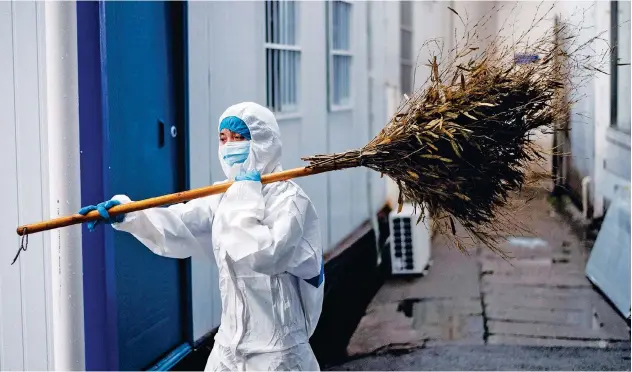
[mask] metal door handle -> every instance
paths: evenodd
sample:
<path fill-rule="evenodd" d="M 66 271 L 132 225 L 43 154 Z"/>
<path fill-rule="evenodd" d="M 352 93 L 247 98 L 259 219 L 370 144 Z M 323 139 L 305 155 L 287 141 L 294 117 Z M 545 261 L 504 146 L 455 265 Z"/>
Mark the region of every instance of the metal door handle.
<path fill-rule="evenodd" d="M 158 148 L 160 148 L 164 147 L 165 141 L 165 137 L 164 133 L 165 131 L 164 127 L 164 123 L 160 120 L 158 120 Z"/>
<path fill-rule="evenodd" d="M 158 120 L 158 148 L 161 148 L 165 146 L 165 123 L 162 122 L 162 120 Z"/>

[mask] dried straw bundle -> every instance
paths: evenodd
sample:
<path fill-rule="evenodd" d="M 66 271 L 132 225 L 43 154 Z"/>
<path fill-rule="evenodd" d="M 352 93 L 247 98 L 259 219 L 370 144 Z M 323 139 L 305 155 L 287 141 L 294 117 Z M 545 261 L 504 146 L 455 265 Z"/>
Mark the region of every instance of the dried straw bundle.
<path fill-rule="evenodd" d="M 425 205 L 434 220 L 456 236 L 455 220 L 463 226 L 470 241 L 484 243 L 492 249 L 496 248 L 499 227 L 504 224 L 499 220 L 498 209 L 506 205 L 510 193 L 520 190 L 525 182 L 525 170 L 529 163 L 542 157 L 539 150 L 533 146 L 529 138 L 535 129 L 551 129 L 559 116 L 567 114 L 569 102 L 558 99 L 566 87 L 577 85 L 577 70 L 592 71 L 585 59 L 580 67 L 577 59 L 568 57 L 580 55 L 581 48 L 575 48 L 572 55 L 568 50 L 574 39 L 568 26 L 557 27 L 524 48 L 538 53 L 540 58 L 532 63 L 518 65 L 514 59 L 517 43 L 508 44 L 498 35 L 490 42 L 476 35 L 486 22 L 485 18 L 472 26 L 450 54 L 454 57 L 440 64 L 436 56 L 428 63 L 432 73 L 423 88 L 406 100 L 391 120 L 372 141 L 362 148 L 338 154 L 317 155 L 305 158 L 313 169 L 332 170 L 363 166 L 387 175 L 398 184 L 400 208 L 405 199 L 417 206 Z M 464 249 L 462 237 L 453 240 L 459 249 Z M 568 41 L 564 49 L 554 40 Z M 532 23 L 532 30 L 544 16 Z"/>

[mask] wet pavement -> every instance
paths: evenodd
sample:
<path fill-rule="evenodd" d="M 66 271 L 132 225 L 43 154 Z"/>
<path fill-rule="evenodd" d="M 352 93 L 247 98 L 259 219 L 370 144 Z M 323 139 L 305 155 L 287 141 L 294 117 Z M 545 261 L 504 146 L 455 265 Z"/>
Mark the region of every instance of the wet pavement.
<path fill-rule="evenodd" d="M 476 370 L 509 371 L 523 370 L 530 371 L 539 370 L 578 371 L 614 370 L 619 371 L 630 370 L 630 348 L 623 348 L 603 349 L 579 347 L 538 347 L 493 345 L 471 346 L 450 346 L 424 348 L 400 356 L 389 354 L 360 359 L 332 368 L 331 370 L 366 371 L 366 370 L 379 371 L 391 370 L 404 371 L 434 370 L 439 371 L 448 371 L 457 370 L 472 371 Z"/>
<path fill-rule="evenodd" d="M 447 370 L 470 369 L 630 369 L 630 330 L 628 324 L 593 287 L 583 274 L 589 251 L 547 200 L 548 191 L 541 185 L 526 192 L 512 201 L 516 206 L 529 197 L 530 203 L 524 208 L 512 209 L 512 215 L 534 235 L 516 234 L 501 247 L 513 257 L 508 262 L 488 249 L 479 248 L 469 251 L 467 255 L 448 247 L 447 240 L 440 235 L 433 240 L 432 265 L 425 276 L 388 279 L 370 303 L 347 348 L 350 357 L 357 360 L 331 368 L 360 370 L 439 369 Z"/>

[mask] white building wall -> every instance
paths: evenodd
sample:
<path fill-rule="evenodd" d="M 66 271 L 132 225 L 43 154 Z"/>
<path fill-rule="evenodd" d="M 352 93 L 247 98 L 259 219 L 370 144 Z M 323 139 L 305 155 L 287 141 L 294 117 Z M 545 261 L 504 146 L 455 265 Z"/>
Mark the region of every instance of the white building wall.
<path fill-rule="evenodd" d="M 413 30 L 413 52 L 417 60 L 417 66 L 414 77 L 415 89 L 420 89 L 430 76 L 430 69 L 427 65 L 435 54 L 439 64 L 449 57 L 449 52 L 454 44 L 454 35 L 453 24 L 455 15 L 447 8 L 455 6 L 451 1 L 422 1 L 414 3 Z M 434 43 L 427 43 L 431 40 L 436 40 L 440 46 Z M 463 4 L 459 1 L 457 5 Z"/>
<path fill-rule="evenodd" d="M 595 73 L 593 78 L 583 84 L 577 95 L 580 99 L 572 107 L 570 118 L 571 163 L 580 178 L 589 177 L 589 199 L 594 209 L 594 217 L 603 216 L 605 201 L 614 199 L 617 189 L 630 184 L 630 134 L 612 127 L 610 110 L 611 100 L 610 64 L 606 63 L 600 67 L 606 74 Z M 607 41 L 611 40 L 610 19 L 611 3 L 606 1 L 567 1 L 519 2 L 501 2 L 505 9 L 498 16 L 496 23 L 499 29 L 504 22 L 505 28 L 501 35 L 515 37 L 526 31 L 533 20 L 542 16 L 552 5 L 555 9 L 535 30 L 531 31 L 531 39 L 539 38 L 546 29 L 553 26 L 555 16 L 559 15 L 563 21 L 569 21 L 576 25 L 580 36 L 575 43 L 581 43 L 600 35 L 603 40 Z M 622 63 L 629 63 L 630 39 L 619 41 Z M 592 42 L 595 55 L 605 55 L 608 45 L 602 41 Z M 551 148 L 551 136 L 539 136 L 538 141 L 544 147 Z M 620 21 L 620 27 L 629 27 L 629 22 Z M 624 109 L 628 114 L 623 120 L 627 120 L 629 126 L 629 106 Z M 629 95 L 630 82 L 624 80 Z M 629 6 L 629 2 L 621 1 L 620 4 Z"/>
<path fill-rule="evenodd" d="M 397 3 L 379 1 L 370 3 L 375 8 L 369 15 L 367 2 L 352 2 L 352 105 L 344 110 L 330 111 L 328 107 L 327 32 L 327 6 L 325 2 L 301 2 L 299 4 L 299 45 L 301 49 L 300 78 L 300 105 L 297 113 L 277 115 L 283 142 L 282 162 L 285 169 L 304 166 L 300 158 L 304 156 L 343 151 L 360 147 L 367 143 L 387 121 L 386 108 L 386 66 L 390 66 L 388 58 L 397 65 L 397 60 L 387 56 L 389 40 L 381 33 L 388 21 L 397 28 L 397 23 L 385 16 L 381 9 L 397 7 Z M 218 145 L 217 136 L 218 119 L 224 110 L 232 104 L 244 101 L 266 102 L 265 29 L 265 2 L 188 2 L 189 37 L 189 147 L 191 188 L 223 180 L 224 176 L 216 158 Z M 296 181 L 306 192 L 314 203 L 321 222 L 321 229 L 325 252 L 331 249 L 385 204 L 384 181 L 365 169 L 352 169 L 298 179 Z M 193 303 L 194 337 L 199 339 L 219 325 L 220 301 L 217 286 L 217 270 L 213 263 L 193 262 Z M 368 52 L 373 56 L 372 93 L 369 93 Z M 368 17 L 376 22 L 370 31 L 374 37 L 369 48 L 367 26 Z M 242 20 L 239 27 L 235 27 L 234 19 Z"/>
<path fill-rule="evenodd" d="M 345 109 L 326 111 L 327 144 L 325 152 L 330 153 L 343 152 L 347 150 L 361 147 L 369 141 L 368 112 L 368 94 L 366 14 L 367 2 L 352 2 L 351 38 L 352 62 L 351 82 L 352 86 L 351 95 L 351 106 Z M 329 214 L 328 222 L 329 236 L 327 250 L 331 249 L 340 242 L 353 230 L 369 217 L 368 208 L 368 170 L 359 168 L 334 172 L 327 174 L 329 194 L 328 208 Z M 310 30 L 303 29 L 304 33 L 314 33 L 314 29 Z M 314 94 L 326 95 L 326 90 Z M 326 26 L 325 19 L 322 18 L 322 27 Z M 323 75 L 323 80 L 327 81 L 328 75 Z M 315 3 L 324 8 L 324 3 Z M 320 109 L 327 110 L 327 104 Z"/>
<path fill-rule="evenodd" d="M 611 98 L 610 90 L 611 86 L 610 75 L 596 74 L 594 81 L 594 93 L 592 97 L 594 108 L 594 152 L 593 189 L 592 200 L 595 217 L 603 216 L 606 201 L 612 201 L 618 197 L 620 188 L 627 186 L 629 194 L 630 180 L 631 155 L 630 148 L 630 133 L 611 126 L 610 102 Z M 627 28 L 627 40 L 619 40 L 619 63 L 628 63 L 627 68 L 628 72 L 627 79 L 620 79 L 618 84 L 625 84 L 619 95 L 619 125 L 624 125 L 627 120 L 627 128 L 630 129 L 630 94 L 631 84 L 629 75 L 630 65 L 630 22 L 628 17 L 627 22 L 620 20 L 620 27 Z M 610 23 L 610 2 L 595 1 L 595 35 L 603 32 L 603 37 L 609 41 L 611 36 Z M 619 1 L 620 6 L 627 6 L 627 14 L 629 18 L 630 2 Z M 602 43 L 597 45 L 597 52 L 603 52 L 606 46 Z M 609 65 L 604 67 L 606 73 L 611 74 L 611 69 Z M 620 100 L 627 95 L 627 100 Z"/>
<path fill-rule="evenodd" d="M 607 74 L 596 74 L 578 93 L 584 96 L 573 106 L 571 114 L 571 138 L 572 164 L 581 177 L 591 177 L 588 184 L 590 201 L 594 210 L 594 217 L 601 217 L 604 212 L 605 202 L 616 197 L 618 188 L 630 186 L 630 134 L 611 126 L 611 96 L 610 65 L 606 63 L 601 67 Z M 557 13 L 563 18 L 577 24 L 582 23 L 579 33 L 581 42 L 600 35 L 605 41 L 611 40 L 610 20 L 611 2 L 598 1 L 584 2 L 567 2 L 559 1 L 556 6 Z M 630 40 L 619 41 L 619 49 L 625 60 L 626 52 L 628 60 L 623 62 L 629 63 Z M 596 55 L 605 53 L 608 46 L 601 41 L 591 43 Z M 630 89 L 630 81 L 624 82 L 628 96 Z M 629 125 L 629 103 L 622 110 L 628 112 L 627 120 Z M 620 27 L 630 27 L 629 22 L 620 22 Z"/>
<path fill-rule="evenodd" d="M 388 111 L 389 75 L 390 70 L 386 66 L 395 67 L 389 63 L 389 58 L 397 57 L 397 50 L 389 49 L 395 41 L 388 39 L 387 30 L 388 22 L 393 20 L 389 18 L 387 9 L 393 9 L 393 2 L 377 1 L 367 2 L 366 14 L 367 18 L 366 32 L 367 36 L 367 89 L 368 115 L 367 121 L 368 135 L 371 139 L 378 134 L 382 127 L 388 122 L 390 115 Z M 368 172 L 370 189 L 371 213 L 374 214 L 385 205 L 386 183 L 377 172 Z"/>
<path fill-rule="evenodd" d="M 532 52 L 530 47 L 535 41 L 545 37 L 546 32 L 550 33 L 554 26 L 557 9 L 555 1 L 498 1 L 495 4 L 497 10 L 494 16 L 492 24 L 497 36 L 504 43 L 512 48 L 512 53 L 527 53 Z M 532 138 L 540 148 L 549 153 L 553 145 L 553 135 L 549 133 L 544 134 L 539 131 L 535 131 Z M 541 167 L 538 171 L 551 171 L 550 157 L 547 157 L 546 161 L 542 162 Z"/>
<path fill-rule="evenodd" d="M 386 118 L 385 125 L 389 121 L 396 112 L 402 101 L 403 97 L 401 92 L 400 79 L 400 46 L 401 40 L 400 29 L 401 25 L 400 20 L 400 6 L 399 1 L 387 1 L 383 3 L 383 11 L 381 14 L 381 22 L 383 22 L 384 46 L 383 66 L 384 80 L 384 92 L 386 100 Z M 387 197 L 387 201 L 391 207 L 397 207 L 398 191 L 396 184 L 389 179 L 385 177 Z M 416 50 L 415 45 L 412 50 Z M 414 2 L 413 6 L 417 5 Z"/>
<path fill-rule="evenodd" d="M 594 115 L 595 108 L 594 103 L 595 89 L 594 80 L 580 86 L 577 92 L 579 96 L 577 102 L 572 105 L 570 119 L 570 134 L 572 165 L 574 169 L 579 175 L 579 177 L 590 177 L 594 179 L 595 149 L 594 143 L 595 133 L 595 120 L 599 120 Z M 560 2 L 559 7 L 560 15 L 564 18 L 568 19 L 575 24 L 584 23 L 583 27 L 579 29 L 579 35 L 577 43 L 584 43 L 596 36 L 595 31 L 595 2 Z M 606 104 L 609 108 L 609 98 Z"/>
<path fill-rule="evenodd" d="M 462 12 L 467 8 L 468 12 L 477 14 L 477 10 L 481 3 L 475 2 L 431 1 L 412 1 L 413 19 L 413 34 L 412 51 L 416 66 L 414 70 L 414 87 L 415 91 L 423 88 L 430 75 L 430 68 L 426 66 L 435 54 L 440 65 L 443 60 L 448 59 L 455 42 L 455 15 L 447 7 L 459 8 Z M 399 1 L 387 2 L 383 15 L 386 25 L 385 29 L 387 54 L 384 67 L 387 86 L 388 108 L 387 122 L 404 100 L 402 89 L 400 85 L 400 45 L 401 11 Z M 395 183 L 388 179 L 386 183 L 389 204 L 393 207 L 397 206 L 398 189 Z M 427 43 L 432 40 L 436 40 L 436 43 Z"/>

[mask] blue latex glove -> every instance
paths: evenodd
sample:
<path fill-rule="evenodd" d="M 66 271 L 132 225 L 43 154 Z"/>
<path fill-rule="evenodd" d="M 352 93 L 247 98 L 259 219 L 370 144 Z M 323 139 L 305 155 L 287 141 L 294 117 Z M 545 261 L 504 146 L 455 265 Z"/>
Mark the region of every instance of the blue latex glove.
<path fill-rule="evenodd" d="M 92 205 L 81 208 L 78 213 L 82 215 L 85 215 L 94 210 L 97 210 L 100 215 L 103 218 L 99 220 L 89 221 L 87 225 L 89 231 L 94 231 L 96 227 L 100 222 L 104 222 L 109 224 L 114 223 L 119 223 L 123 221 L 125 217 L 125 214 L 118 215 L 114 216 L 109 216 L 108 210 L 113 207 L 120 204 L 120 202 L 116 200 L 110 200 L 97 204 L 96 206 Z"/>
<path fill-rule="evenodd" d="M 259 171 L 254 170 L 252 171 L 247 172 L 244 174 L 240 174 L 235 177 L 235 181 L 254 181 L 261 182 L 261 175 Z"/>

